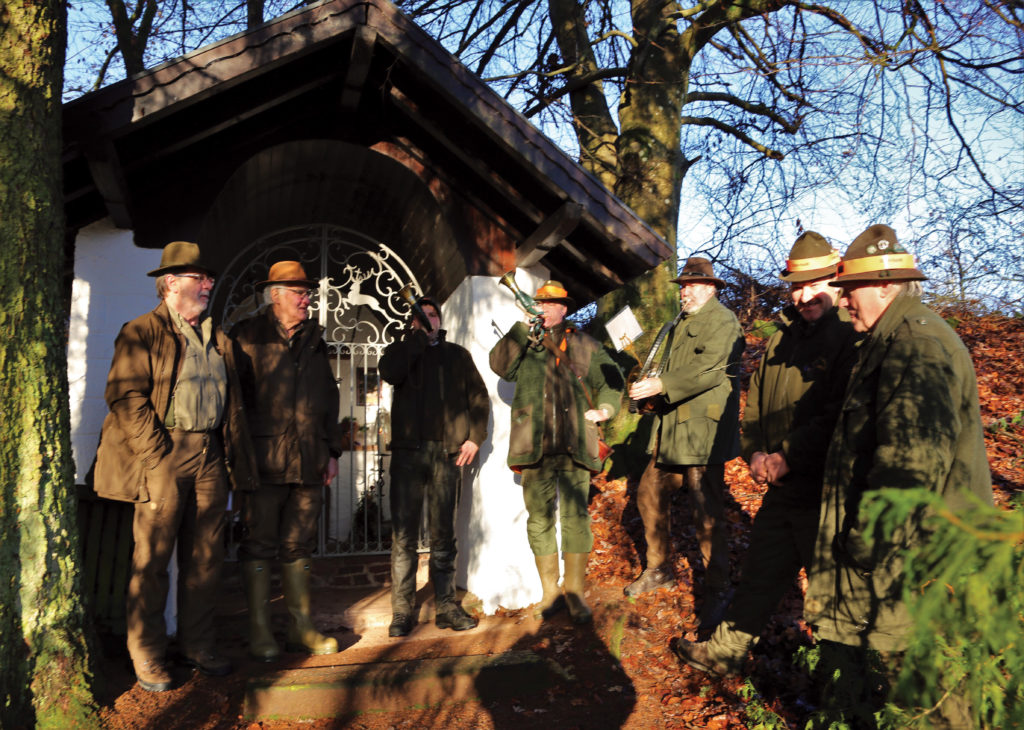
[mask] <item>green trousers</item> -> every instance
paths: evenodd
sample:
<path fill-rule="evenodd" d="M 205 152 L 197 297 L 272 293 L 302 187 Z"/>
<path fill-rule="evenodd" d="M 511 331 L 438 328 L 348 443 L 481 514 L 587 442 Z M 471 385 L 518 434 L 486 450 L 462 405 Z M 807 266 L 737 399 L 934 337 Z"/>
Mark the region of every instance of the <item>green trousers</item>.
<path fill-rule="evenodd" d="M 562 553 L 589 553 L 593 545 L 593 535 L 591 530 L 588 503 L 590 483 L 590 471 L 574 463 L 568 455 L 544 456 L 535 466 L 521 470 L 525 505 L 528 513 L 527 534 L 530 547 L 536 556 L 558 553 L 555 524 L 556 504 L 560 514 Z"/>

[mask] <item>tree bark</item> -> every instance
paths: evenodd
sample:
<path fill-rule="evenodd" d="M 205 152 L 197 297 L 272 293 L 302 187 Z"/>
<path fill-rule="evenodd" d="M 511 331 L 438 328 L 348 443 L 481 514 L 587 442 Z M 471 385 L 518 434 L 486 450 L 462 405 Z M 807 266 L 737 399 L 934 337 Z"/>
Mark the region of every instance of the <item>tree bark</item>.
<path fill-rule="evenodd" d="M 61 152 L 61 89 L 66 37 L 65 4 L 59 0 L 13 0 L 0 6 L 0 203 L 0 393 L 0 423 L 4 424 L 0 453 L 0 605 L 0 727 L 97 727 L 98 722 L 91 690 L 83 602 L 79 587 L 76 499 L 70 450 L 63 273 L 64 245 Z"/>

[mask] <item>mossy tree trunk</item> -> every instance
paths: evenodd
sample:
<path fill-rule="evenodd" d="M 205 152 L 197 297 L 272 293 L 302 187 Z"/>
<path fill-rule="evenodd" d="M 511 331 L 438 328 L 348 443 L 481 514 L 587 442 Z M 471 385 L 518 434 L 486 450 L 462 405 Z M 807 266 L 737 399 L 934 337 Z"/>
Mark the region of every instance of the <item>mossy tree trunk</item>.
<path fill-rule="evenodd" d="M 685 10 L 676 3 L 631 0 L 633 48 L 625 74 L 626 83 L 618 107 L 618 133 L 591 55 L 582 5 L 575 0 L 550 0 L 552 25 L 564 58 L 578 81 L 570 95 L 581 152 L 581 163 L 596 175 L 674 248 L 680 247 L 675 237 L 681 206 L 680 191 L 684 175 L 699 158 L 688 159 L 681 147 L 681 127 L 693 61 L 717 33 L 745 18 L 779 8 L 779 0 L 749 0 L 734 2 L 716 0 Z M 628 304 L 646 330 L 634 345 L 637 355 L 643 360 L 662 324 L 671 319 L 678 310 L 678 287 L 672 283 L 678 263 L 674 257 L 598 301 L 598 321 L 605 321 Z M 633 472 L 644 459 L 646 432 L 637 428 L 641 418 L 624 409 L 605 430 L 610 443 L 625 445 L 612 458 L 611 475 Z M 680 246 L 686 252 L 700 249 L 705 242 L 697 241 Z M 693 16 L 682 33 L 679 29 L 679 18 L 683 13 Z M 620 361 L 627 371 L 633 359 L 627 355 Z"/>
<path fill-rule="evenodd" d="M 61 165 L 61 93 L 66 34 L 65 4 L 59 0 L 10 0 L 0 5 L 0 334 L 0 538 L 0 727 L 80 728 L 98 726 L 91 688 L 82 597 L 79 590 L 76 504 L 70 448 L 63 274 L 64 236 Z"/>

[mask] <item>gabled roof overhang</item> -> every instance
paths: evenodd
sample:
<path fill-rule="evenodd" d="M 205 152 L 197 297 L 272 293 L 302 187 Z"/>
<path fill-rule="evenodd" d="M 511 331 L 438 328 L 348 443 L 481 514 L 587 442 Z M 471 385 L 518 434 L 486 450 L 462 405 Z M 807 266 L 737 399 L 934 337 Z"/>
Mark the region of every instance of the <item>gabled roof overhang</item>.
<path fill-rule="evenodd" d="M 301 139 L 334 138 L 377 150 L 431 173 L 438 189 L 465 201 L 496 233 L 484 236 L 467 228 L 462 234 L 481 250 L 470 261 L 465 273 L 492 275 L 509 265 L 527 266 L 540 261 L 567 284 L 577 301 L 590 301 L 667 259 L 673 250 L 634 213 L 390 3 L 379 1 L 332 0 L 285 15 L 252 31 L 228 38 L 65 105 L 65 205 L 71 229 L 108 216 L 120 227 L 133 229 L 139 246 L 159 247 L 172 238 L 193 235 L 201 228 L 202 203 L 217 193 L 236 168 L 266 146 Z"/>

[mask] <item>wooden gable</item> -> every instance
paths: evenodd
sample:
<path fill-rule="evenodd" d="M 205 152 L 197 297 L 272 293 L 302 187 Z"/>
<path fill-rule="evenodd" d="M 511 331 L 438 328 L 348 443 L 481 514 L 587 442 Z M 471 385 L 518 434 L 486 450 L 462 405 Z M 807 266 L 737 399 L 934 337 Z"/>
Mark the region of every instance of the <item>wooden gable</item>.
<path fill-rule="evenodd" d="M 513 267 L 543 262 L 580 303 L 590 301 L 670 257 L 671 248 L 621 202 L 391 4 L 380 0 L 330 0 L 280 17 L 255 30 L 223 40 L 65 105 L 65 206 L 71 231 L 108 216 L 120 227 L 132 229 L 138 246 L 157 248 L 174 239 L 198 240 L 214 257 L 227 258 L 236 242 L 300 221 L 344 225 L 390 241 L 434 293 L 446 297 L 466 275 L 496 276 Z"/>

